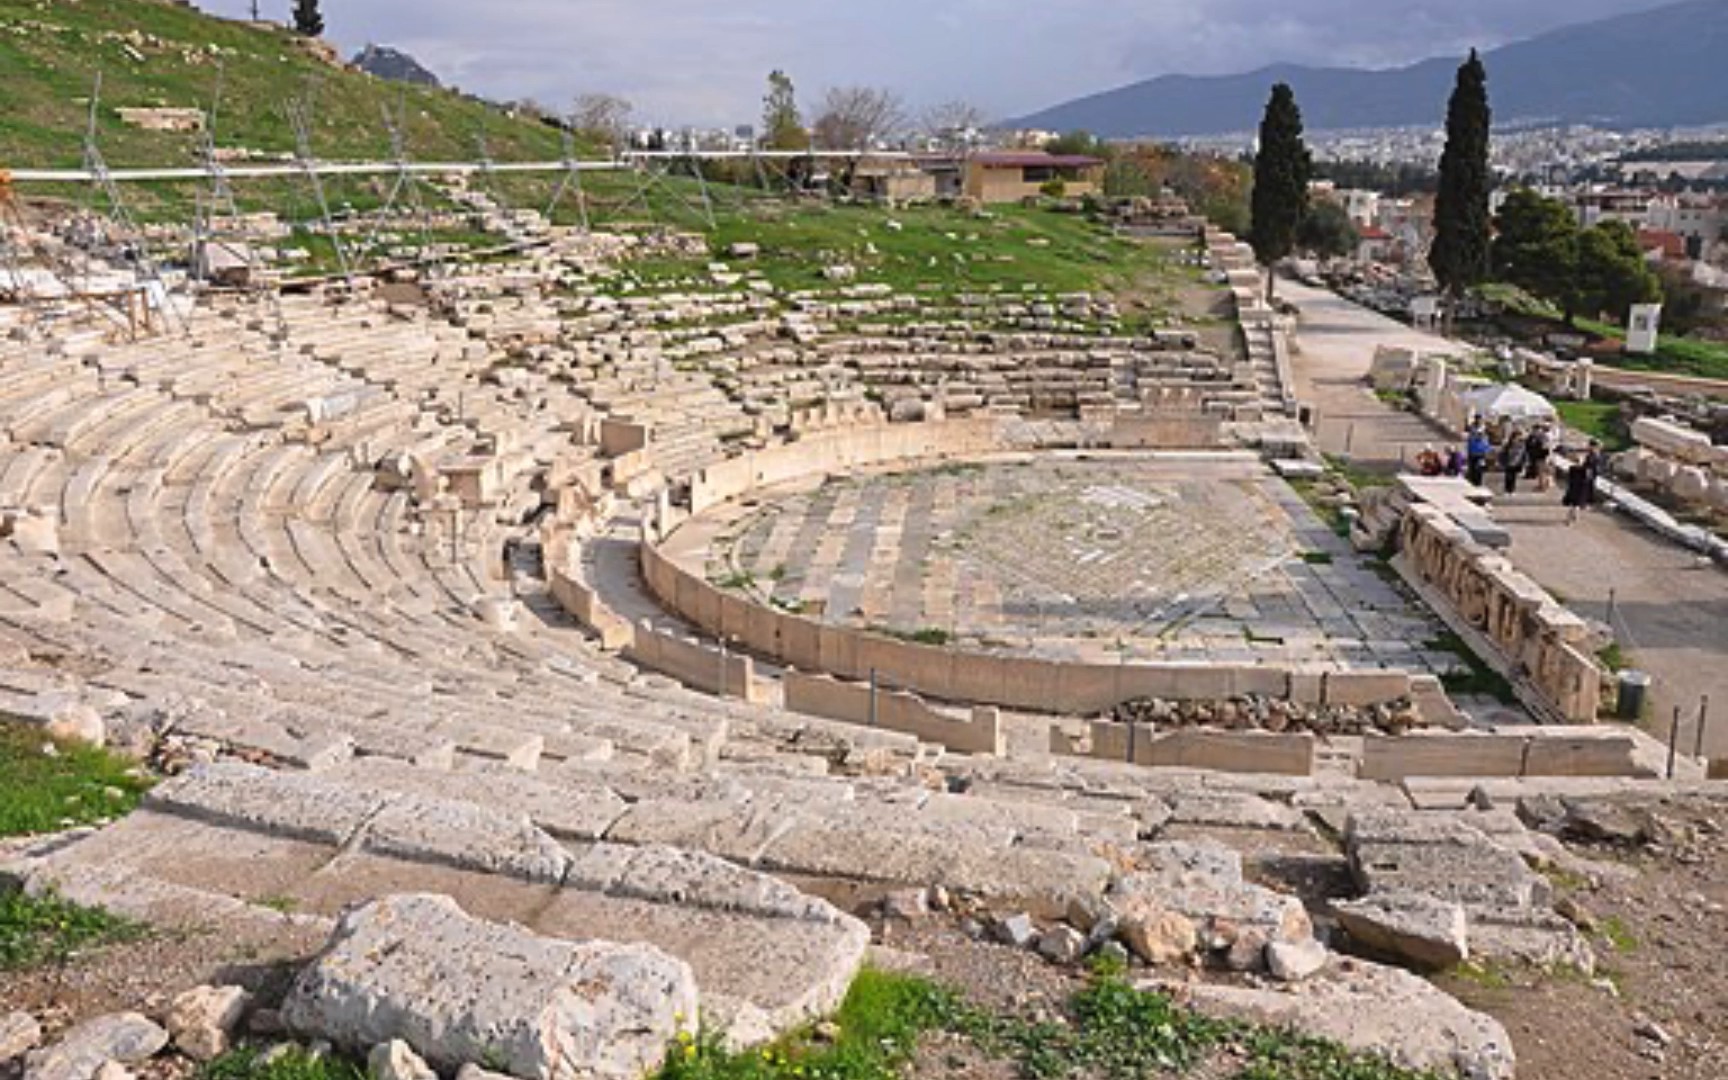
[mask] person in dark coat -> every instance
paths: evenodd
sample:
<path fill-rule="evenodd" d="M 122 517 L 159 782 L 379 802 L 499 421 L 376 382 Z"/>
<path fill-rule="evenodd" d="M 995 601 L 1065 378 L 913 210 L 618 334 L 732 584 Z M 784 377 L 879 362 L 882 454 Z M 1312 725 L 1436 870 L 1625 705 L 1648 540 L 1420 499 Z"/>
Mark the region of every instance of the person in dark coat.
<path fill-rule="evenodd" d="M 1504 490 L 1507 495 L 1515 495 L 1519 478 L 1522 474 L 1526 464 L 1527 441 L 1524 433 L 1513 425 L 1500 451 L 1500 460 L 1504 481 Z"/>
<path fill-rule="evenodd" d="M 1589 508 L 1595 503 L 1596 485 L 1602 466 L 1601 446 L 1597 440 L 1591 440 L 1586 450 L 1574 458 L 1568 468 L 1563 504 L 1568 510 L 1567 525 L 1575 524 L 1580 510 Z"/>
<path fill-rule="evenodd" d="M 1536 481 L 1537 491 L 1542 492 L 1548 491 L 1552 485 L 1549 461 L 1552 451 L 1553 430 L 1547 420 L 1539 423 L 1526 440 L 1526 454 L 1527 466 L 1524 478 Z"/>

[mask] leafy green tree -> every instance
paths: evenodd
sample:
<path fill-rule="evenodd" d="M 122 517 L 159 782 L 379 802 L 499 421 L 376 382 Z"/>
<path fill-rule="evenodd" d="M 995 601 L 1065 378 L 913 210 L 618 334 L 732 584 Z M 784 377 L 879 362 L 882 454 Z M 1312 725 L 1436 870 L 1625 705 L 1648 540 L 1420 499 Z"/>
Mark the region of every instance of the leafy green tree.
<path fill-rule="evenodd" d="M 1576 314 L 1579 243 L 1579 229 L 1572 211 L 1563 203 L 1523 187 L 1508 194 L 1495 221 L 1497 235 L 1490 248 L 1493 275 L 1561 308 L 1569 323 Z"/>
<path fill-rule="evenodd" d="M 1490 267 L 1491 227 L 1489 203 L 1492 180 L 1489 159 L 1491 113 L 1487 93 L 1485 68 L 1474 49 L 1458 70 L 1455 88 L 1448 105 L 1445 146 L 1440 162 L 1434 222 L 1435 234 L 1428 261 L 1444 293 L 1453 300 L 1487 278 Z"/>
<path fill-rule="evenodd" d="M 1605 221 L 1584 230 L 1578 235 L 1575 288 L 1577 309 L 1593 314 L 1606 313 L 1618 322 L 1625 323 L 1632 305 L 1661 300 L 1663 292 L 1660 280 L 1644 259 L 1633 230 L 1622 221 Z"/>
<path fill-rule="evenodd" d="M 1314 203 L 1297 228 L 1297 246 L 1322 258 L 1343 258 L 1354 254 L 1360 242 L 1360 235 L 1355 224 L 1343 206 L 1328 199 Z"/>
<path fill-rule="evenodd" d="M 1254 163 L 1254 182 L 1250 206 L 1251 214 L 1250 242 L 1260 263 L 1268 269 L 1268 299 L 1272 294 L 1272 265 L 1291 254 L 1295 247 L 1297 230 L 1307 210 L 1308 187 L 1312 169 L 1311 157 L 1303 139 L 1303 123 L 1291 86 L 1281 83 L 1274 85 L 1259 131 L 1259 144 Z"/>
<path fill-rule="evenodd" d="M 1110 157 L 1107 145 L 1089 132 L 1082 130 L 1076 130 L 1061 135 L 1044 145 L 1044 149 L 1048 154 L 1066 156 L 1070 155 L 1096 157 L 1102 159 Z"/>
<path fill-rule="evenodd" d="M 777 69 L 768 76 L 768 92 L 764 98 L 762 144 L 766 150 L 804 150 L 810 147 L 810 136 L 804 125 L 792 79 L 784 71 Z"/>
<path fill-rule="evenodd" d="M 317 37 L 323 34 L 325 27 L 318 0 L 295 0 L 293 8 L 293 21 L 296 32 L 306 37 Z"/>

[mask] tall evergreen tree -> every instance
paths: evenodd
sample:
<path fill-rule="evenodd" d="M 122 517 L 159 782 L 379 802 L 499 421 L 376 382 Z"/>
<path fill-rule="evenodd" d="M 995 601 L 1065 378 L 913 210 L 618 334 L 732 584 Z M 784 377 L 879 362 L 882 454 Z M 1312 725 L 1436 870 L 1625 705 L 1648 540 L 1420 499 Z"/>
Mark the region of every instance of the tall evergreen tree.
<path fill-rule="evenodd" d="M 297 33 L 309 37 L 320 37 L 324 31 L 324 22 L 319 5 L 319 0 L 294 0 L 293 15 L 294 27 Z"/>
<path fill-rule="evenodd" d="M 1274 85 L 1259 131 L 1259 145 L 1254 164 L 1254 184 L 1251 201 L 1250 241 L 1258 261 L 1267 268 L 1269 300 L 1272 294 L 1271 266 L 1294 251 L 1298 229 L 1306 213 L 1312 161 L 1303 139 L 1302 119 L 1291 86 L 1281 83 Z"/>
<path fill-rule="evenodd" d="M 1490 266 L 1490 191 L 1492 180 L 1489 163 L 1491 115 L 1487 92 L 1485 68 L 1475 50 L 1459 68 L 1447 115 L 1447 137 L 1439 168 L 1439 182 L 1434 219 L 1435 235 L 1428 262 L 1446 296 L 1452 301 L 1487 278 Z"/>
<path fill-rule="evenodd" d="M 797 104 L 795 88 L 792 79 L 784 71 L 777 69 L 768 76 L 768 92 L 764 99 L 762 126 L 760 137 L 762 147 L 771 150 L 801 150 L 809 147 L 810 139 Z"/>

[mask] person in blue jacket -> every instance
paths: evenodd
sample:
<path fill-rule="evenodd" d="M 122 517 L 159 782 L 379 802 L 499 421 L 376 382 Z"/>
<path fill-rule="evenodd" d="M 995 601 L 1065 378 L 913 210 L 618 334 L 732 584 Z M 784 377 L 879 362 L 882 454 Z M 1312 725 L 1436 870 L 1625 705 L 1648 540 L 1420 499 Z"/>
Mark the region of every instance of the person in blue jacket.
<path fill-rule="evenodd" d="M 1474 418 L 1468 427 L 1466 446 L 1466 477 L 1472 485 L 1481 485 L 1486 471 L 1488 459 L 1493 450 L 1493 443 L 1480 418 Z"/>

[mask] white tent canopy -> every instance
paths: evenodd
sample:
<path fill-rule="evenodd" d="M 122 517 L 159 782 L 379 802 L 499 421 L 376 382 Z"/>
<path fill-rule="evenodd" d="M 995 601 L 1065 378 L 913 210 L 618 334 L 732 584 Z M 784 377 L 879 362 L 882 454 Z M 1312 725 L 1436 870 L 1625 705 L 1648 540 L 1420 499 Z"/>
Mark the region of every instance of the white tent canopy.
<path fill-rule="evenodd" d="M 1534 392 L 1513 384 L 1487 386 L 1468 392 L 1463 398 L 1466 412 L 1490 419 L 1508 419 L 1516 421 L 1551 420 L 1557 418 L 1556 410 L 1545 398 Z"/>

